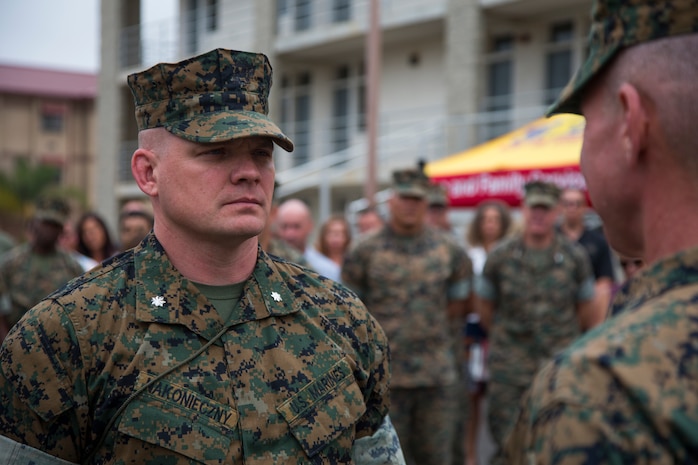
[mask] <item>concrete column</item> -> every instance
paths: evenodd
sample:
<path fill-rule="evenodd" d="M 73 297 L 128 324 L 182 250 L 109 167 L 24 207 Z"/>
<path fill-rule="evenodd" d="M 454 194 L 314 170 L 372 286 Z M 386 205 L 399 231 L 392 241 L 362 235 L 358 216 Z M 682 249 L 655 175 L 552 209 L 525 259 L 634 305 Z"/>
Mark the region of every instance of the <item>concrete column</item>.
<path fill-rule="evenodd" d="M 478 105 L 482 87 L 482 57 L 485 50 L 484 43 L 484 17 L 478 0 L 449 0 L 445 22 L 445 48 L 447 99 L 447 113 L 451 121 L 447 122 L 446 135 L 446 146 L 450 154 L 476 144 L 476 126 L 472 124 L 463 125 L 461 123 L 470 121 L 479 110 Z"/>

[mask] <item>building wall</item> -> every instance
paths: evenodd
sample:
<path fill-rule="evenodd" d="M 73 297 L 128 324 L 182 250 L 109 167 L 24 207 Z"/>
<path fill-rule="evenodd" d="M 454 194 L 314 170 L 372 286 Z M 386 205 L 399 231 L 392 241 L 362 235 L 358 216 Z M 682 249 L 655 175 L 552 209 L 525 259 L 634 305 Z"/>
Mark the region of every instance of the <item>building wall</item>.
<path fill-rule="evenodd" d="M 37 95 L 16 94 L 0 92 L 0 169 L 11 174 L 17 159 L 29 159 L 32 163 L 52 165 L 60 169 L 60 185 L 65 188 L 74 188 L 83 192 L 88 205 L 94 205 L 93 187 L 96 139 L 95 139 L 96 112 L 94 99 L 75 99 Z M 60 121 L 60 125 L 51 130 L 43 125 L 43 121 L 49 114 L 54 122 Z"/>
<path fill-rule="evenodd" d="M 400 2 L 382 2 L 383 38 L 381 76 L 379 147 L 383 158 L 378 172 L 379 184 L 386 185 L 394 167 L 414 164 L 418 158 L 433 160 L 470 147 L 491 137 L 493 133 L 481 130 L 494 118 L 503 119 L 511 130 L 541 115 L 546 107 L 544 98 L 546 54 L 550 48 L 550 26 L 561 21 L 572 21 L 574 28 L 572 70 L 584 59 L 584 42 L 588 29 L 591 0 L 566 0 L 565 4 L 552 0 L 406 0 Z M 179 50 L 173 55 L 162 55 L 162 60 L 172 61 L 217 47 L 265 52 L 274 67 L 274 87 L 271 94 L 271 119 L 282 122 L 282 100 L 295 91 L 281 87 L 285 77 L 291 84 L 300 73 L 307 72 L 312 75 L 309 161 L 307 177 L 294 163 L 295 156 L 278 151 L 277 160 L 278 177 L 288 182 L 289 194 L 317 198 L 323 189 L 321 184 L 331 179 L 333 198 L 330 209 L 337 210 L 345 200 L 362 196 L 366 130 L 358 126 L 360 68 L 364 59 L 369 0 L 351 2 L 357 17 L 345 23 L 332 23 L 327 9 L 331 2 L 315 0 L 312 11 L 321 16 L 312 20 L 317 26 L 303 32 L 293 29 L 294 12 L 287 11 L 284 24 L 277 25 L 276 4 L 294 5 L 296 0 L 219 0 L 218 23 L 215 30 L 206 30 L 206 0 L 197 0 L 196 41 L 187 36 L 192 26 L 188 11 L 195 0 L 179 0 Z M 140 0 L 102 0 L 103 29 L 101 98 L 105 102 L 100 114 L 101 139 L 115 144 L 106 150 L 116 159 L 124 158 L 124 147 L 136 142 L 128 93 L 124 91 L 126 71 L 140 70 L 154 63 L 145 62 L 126 70 L 118 64 L 118 54 L 112 44 L 118 43 L 122 29 L 137 22 L 137 14 L 124 15 L 123 11 L 136 11 Z M 338 154 L 332 151 L 333 105 L 337 68 L 346 64 L 352 69 L 352 124 L 349 132 L 350 158 L 343 171 L 333 171 L 317 163 Z M 512 63 L 511 107 L 495 115 L 488 112 L 488 66 L 499 57 L 491 49 L 493 37 L 509 33 L 514 39 L 514 47 L 509 53 Z M 102 197 L 103 204 L 114 212 L 120 199 L 138 194 L 132 183 L 115 180 L 116 201 Z M 101 171 L 114 177 L 114 162 L 104 162 Z M 186 48 L 196 44 L 195 52 Z"/>

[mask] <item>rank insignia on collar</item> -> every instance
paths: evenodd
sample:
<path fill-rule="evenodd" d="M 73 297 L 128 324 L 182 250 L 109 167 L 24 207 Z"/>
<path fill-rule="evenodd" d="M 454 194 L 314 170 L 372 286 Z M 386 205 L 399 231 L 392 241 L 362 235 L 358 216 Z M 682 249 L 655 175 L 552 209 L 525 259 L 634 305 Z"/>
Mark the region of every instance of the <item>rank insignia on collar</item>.
<path fill-rule="evenodd" d="M 166 302 L 163 296 L 156 296 L 151 299 L 151 305 L 152 305 L 156 307 L 162 307 Z"/>
<path fill-rule="evenodd" d="M 273 292 L 272 291 L 271 296 L 275 302 L 280 302 L 283 300 L 278 292 Z"/>

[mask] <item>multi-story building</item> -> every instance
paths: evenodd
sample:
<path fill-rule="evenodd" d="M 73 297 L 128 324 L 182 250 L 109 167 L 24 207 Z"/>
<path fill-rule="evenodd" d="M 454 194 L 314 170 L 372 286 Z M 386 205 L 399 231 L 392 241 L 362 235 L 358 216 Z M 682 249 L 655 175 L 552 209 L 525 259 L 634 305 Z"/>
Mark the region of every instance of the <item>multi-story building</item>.
<path fill-rule="evenodd" d="M 106 187 L 100 200 L 103 211 L 115 211 L 120 200 L 139 194 L 130 177 L 128 161 L 135 145 L 136 131 L 131 100 L 126 84 L 125 75 L 164 60 L 173 61 L 218 47 L 264 52 L 269 56 L 275 73 L 270 115 L 296 143 L 296 150 L 290 155 L 280 150 L 276 157 L 280 196 L 297 196 L 311 204 L 321 219 L 362 196 L 367 173 L 366 54 L 372 0 L 180 0 L 172 21 L 152 24 L 140 20 L 141 1 L 137 0 L 102 1 L 102 74 L 100 82 L 100 138 L 107 150 L 100 152 L 99 184 Z M 381 51 L 377 128 L 377 179 L 379 186 L 388 185 L 393 168 L 412 166 L 420 160 L 431 161 L 488 140 L 541 116 L 585 56 L 584 42 L 589 26 L 589 0 L 379 0 Z"/>
<path fill-rule="evenodd" d="M 94 182 L 93 170 L 96 148 L 96 109 L 97 75 L 27 67 L 0 65 L 0 170 L 9 174 L 14 172 L 16 162 L 20 159 L 28 160 L 31 165 L 48 165 L 56 167 L 58 176 L 57 183 L 64 188 L 70 188 L 84 193 L 88 204 L 93 204 Z"/>

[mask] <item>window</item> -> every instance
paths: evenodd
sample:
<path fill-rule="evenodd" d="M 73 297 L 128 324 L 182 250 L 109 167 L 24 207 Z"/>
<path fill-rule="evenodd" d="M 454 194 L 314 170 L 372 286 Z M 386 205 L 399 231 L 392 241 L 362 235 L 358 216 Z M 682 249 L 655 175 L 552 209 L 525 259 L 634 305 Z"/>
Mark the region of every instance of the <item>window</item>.
<path fill-rule="evenodd" d="M 59 133 L 63 131 L 64 125 L 64 117 L 67 110 L 65 105 L 60 103 L 45 103 L 42 105 L 41 118 L 41 127 L 44 132 Z"/>
<path fill-rule="evenodd" d="M 218 0 L 207 0 L 206 17 L 206 30 L 209 32 L 216 31 L 218 28 Z"/>
<path fill-rule="evenodd" d="M 512 36 L 507 35 L 494 38 L 492 42 L 492 51 L 490 62 L 487 67 L 487 95 L 485 107 L 485 111 L 491 113 L 489 120 L 484 129 L 483 139 L 488 140 L 508 132 L 511 126 L 510 117 L 507 110 L 511 109 L 513 67 L 512 54 L 514 41 Z"/>
<path fill-rule="evenodd" d="M 333 22 L 343 22 L 351 20 L 351 0 L 333 0 L 333 4 L 332 17 Z"/>
<path fill-rule="evenodd" d="M 47 132 L 62 132 L 63 128 L 63 116 L 55 114 L 42 114 L 42 129 Z"/>
<path fill-rule="evenodd" d="M 188 5 L 186 13 L 187 22 L 188 28 L 187 27 L 186 43 L 187 51 L 191 54 L 197 53 L 198 47 L 198 34 L 199 30 L 198 23 L 198 0 L 188 0 Z"/>
<path fill-rule="evenodd" d="M 311 26 L 311 0 L 296 0 L 295 19 L 295 31 L 303 31 L 309 29 Z"/>
<path fill-rule="evenodd" d="M 287 75 L 281 77 L 281 113 L 280 124 L 282 129 L 294 142 L 294 156 L 292 160 L 293 166 L 301 165 L 310 161 L 311 87 L 311 75 L 306 72 L 297 75 L 294 83 Z"/>
<path fill-rule="evenodd" d="M 572 43 L 574 36 L 574 30 L 572 22 L 556 23 L 550 28 L 549 47 L 546 57 L 546 62 L 544 102 L 547 105 L 553 103 L 562 90 L 572 77 Z"/>
<path fill-rule="evenodd" d="M 331 139 L 333 152 L 339 151 L 345 149 L 349 146 L 349 129 L 350 107 L 350 71 L 349 66 L 342 66 L 337 69 L 335 79 L 333 95 L 333 104 L 332 109 L 333 115 Z"/>
<path fill-rule="evenodd" d="M 365 131 L 367 123 L 367 117 L 366 113 L 367 109 L 367 101 L 366 103 L 367 94 L 366 79 L 363 62 L 359 64 L 358 71 L 358 89 L 357 96 L 358 118 L 358 129 L 361 131 Z"/>

